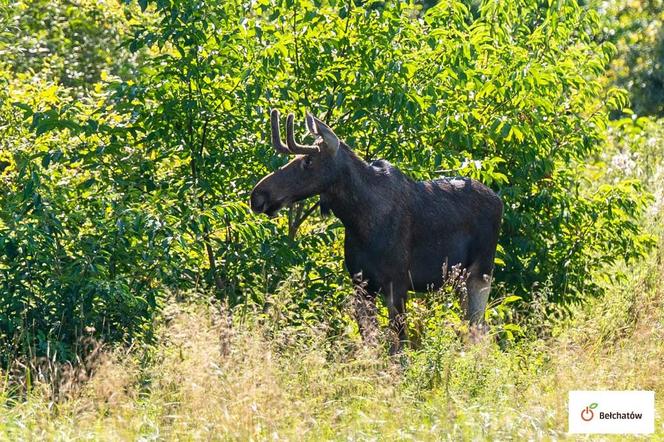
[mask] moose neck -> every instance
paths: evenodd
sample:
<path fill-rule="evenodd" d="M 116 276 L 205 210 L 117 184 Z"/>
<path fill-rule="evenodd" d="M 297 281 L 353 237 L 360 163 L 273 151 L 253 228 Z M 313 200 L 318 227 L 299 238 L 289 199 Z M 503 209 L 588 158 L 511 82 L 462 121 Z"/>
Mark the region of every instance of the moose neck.
<path fill-rule="evenodd" d="M 361 239 L 367 239 L 371 232 L 376 216 L 377 197 L 371 183 L 373 173 L 370 165 L 357 156 L 349 147 L 342 143 L 337 154 L 343 156 L 338 158 L 340 169 L 339 177 L 334 185 L 321 195 L 323 201 L 342 222 L 348 233 Z"/>

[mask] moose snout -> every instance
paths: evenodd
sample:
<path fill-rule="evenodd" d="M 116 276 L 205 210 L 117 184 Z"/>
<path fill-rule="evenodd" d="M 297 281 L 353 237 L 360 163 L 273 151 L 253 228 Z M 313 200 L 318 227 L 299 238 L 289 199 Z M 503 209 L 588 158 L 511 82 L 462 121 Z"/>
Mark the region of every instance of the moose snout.
<path fill-rule="evenodd" d="M 265 191 L 257 189 L 254 189 L 251 194 L 250 199 L 250 207 L 254 213 L 263 213 L 266 211 L 269 199 L 269 195 Z"/>

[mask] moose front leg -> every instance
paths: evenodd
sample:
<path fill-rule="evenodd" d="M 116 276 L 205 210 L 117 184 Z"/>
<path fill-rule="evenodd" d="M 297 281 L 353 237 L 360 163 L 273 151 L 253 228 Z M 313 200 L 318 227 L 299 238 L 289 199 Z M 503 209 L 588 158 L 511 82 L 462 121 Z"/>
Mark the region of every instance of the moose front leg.
<path fill-rule="evenodd" d="M 402 287 L 394 283 L 390 283 L 385 293 L 389 316 L 389 326 L 391 334 L 391 341 L 390 354 L 392 355 L 400 353 L 404 344 L 408 344 L 408 339 L 406 326 L 405 307 L 407 296 L 407 290 L 406 286 Z"/>
<path fill-rule="evenodd" d="M 352 307 L 356 322 L 357 321 L 360 334 L 365 343 L 374 346 L 377 342 L 379 328 L 377 318 L 376 293 L 368 290 L 367 283 L 362 277 L 362 272 L 353 275 L 353 290 Z"/>

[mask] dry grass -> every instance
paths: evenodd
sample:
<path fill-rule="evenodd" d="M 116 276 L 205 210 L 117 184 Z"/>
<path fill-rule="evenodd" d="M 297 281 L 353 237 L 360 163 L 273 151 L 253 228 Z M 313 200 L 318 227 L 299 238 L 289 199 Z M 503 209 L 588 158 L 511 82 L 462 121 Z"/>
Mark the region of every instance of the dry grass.
<path fill-rule="evenodd" d="M 0 391 L 0 439 L 69 439 L 132 440 L 136 438 L 250 440 L 342 440 L 411 439 L 417 440 L 502 439 L 564 439 L 567 423 L 567 391 L 573 389 L 644 389 L 657 391 L 657 437 L 664 438 L 663 408 L 664 380 L 660 364 L 664 361 L 664 292 L 660 282 L 664 280 L 664 265 L 656 255 L 641 270 L 598 302 L 577 313 L 574 320 L 560 325 L 554 337 L 547 340 L 526 340 L 502 349 L 492 340 L 472 346 L 452 334 L 441 336 L 442 345 L 412 353 L 400 360 L 391 359 L 381 350 L 362 349 L 354 332 L 331 339 L 321 330 L 282 329 L 277 333 L 253 322 L 230 326 L 225 315 L 203 305 L 175 305 L 168 314 L 156 348 L 147 355 L 108 353 L 83 388 L 58 404 L 51 401 L 47 382 L 32 391 L 27 400 L 11 401 L 6 388 Z"/>

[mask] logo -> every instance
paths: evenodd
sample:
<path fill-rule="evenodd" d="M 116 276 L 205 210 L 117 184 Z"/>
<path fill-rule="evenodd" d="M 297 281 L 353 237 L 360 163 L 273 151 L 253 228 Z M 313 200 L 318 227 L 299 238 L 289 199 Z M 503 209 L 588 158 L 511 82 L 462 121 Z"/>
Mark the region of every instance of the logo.
<path fill-rule="evenodd" d="M 653 434 L 655 425 L 655 395 L 653 391 L 569 391 L 568 414 L 569 433 L 576 434 Z"/>
<path fill-rule="evenodd" d="M 592 420 L 594 418 L 594 414 L 593 409 L 597 408 L 599 404 L 595 403 L 593 403 L 589 405 L 582 409 L 581 414 L 581 419 L 587 422 Z"/>

